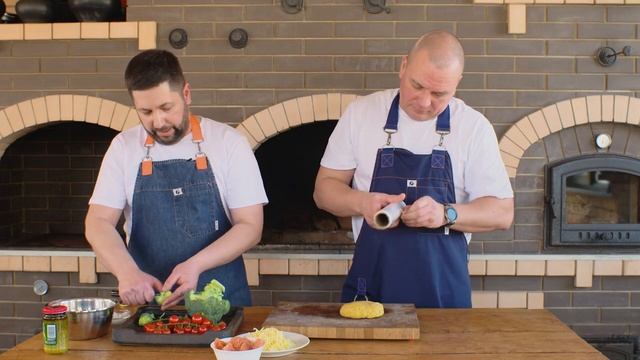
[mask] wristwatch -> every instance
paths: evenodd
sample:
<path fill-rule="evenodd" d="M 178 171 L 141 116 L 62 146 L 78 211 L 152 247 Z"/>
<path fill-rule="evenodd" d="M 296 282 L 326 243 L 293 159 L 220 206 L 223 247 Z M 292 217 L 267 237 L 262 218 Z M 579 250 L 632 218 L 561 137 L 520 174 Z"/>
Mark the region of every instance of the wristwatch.
<path fill-rule="evenodd" d="M 445 226 L 449 227 L 455 224 L 458 217 L 458 214 L 455 208 L 449 204 L 444 204 L 444 210 Z"/>

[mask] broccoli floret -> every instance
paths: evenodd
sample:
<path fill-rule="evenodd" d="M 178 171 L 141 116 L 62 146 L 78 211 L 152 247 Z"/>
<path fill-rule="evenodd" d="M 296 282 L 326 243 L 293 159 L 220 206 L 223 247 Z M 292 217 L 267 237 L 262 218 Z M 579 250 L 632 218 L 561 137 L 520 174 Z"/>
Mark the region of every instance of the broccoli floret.
<path fill-rule="evenodd" d="M 146 312 L 141 314 L 138 320 L 138 324 L 139 326 L 143 326 L 156 320 L 154 314 L 150 312 Z"/>
<path fill-rule="evenodd" d="M 162 305 L 166 300 L 168 298 L 172 295 L 172 291 L 170 290 L 166 290 L 168 291 L 163 291 L 158 294 L 155 295 L 154 298 L 157 304 Z"/>
<path fill-rule="evenodd" d="M 209 283 L 207 284 L 201 292 L 189 291 L 185 296 L 185 307 L 190 315 L 197 313 L 200 313 L 207 318 L 213 323 L 219 322 L 223 316 L 230 310 L 230 302 L 222 297 L 226 288 L 216 280 L 214 279 Z"/>

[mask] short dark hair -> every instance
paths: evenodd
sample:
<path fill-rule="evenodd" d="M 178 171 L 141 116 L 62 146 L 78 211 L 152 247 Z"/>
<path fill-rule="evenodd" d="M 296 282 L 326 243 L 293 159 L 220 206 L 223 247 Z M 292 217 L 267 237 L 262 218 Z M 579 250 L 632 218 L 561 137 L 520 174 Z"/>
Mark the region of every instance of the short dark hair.
<path fill-rule="evenodd" d="M 125 71 L 125 82 L 127 89 L 130 94 L 134 91 L 139 90 L 147 90 L 168 81 L 171 89 L 179 91 L 184 87 L 186 81 L 183 74 L 178 58 L 169 51 L 157 49 L 152 49 L 141 52 L 130 60 Z"/>

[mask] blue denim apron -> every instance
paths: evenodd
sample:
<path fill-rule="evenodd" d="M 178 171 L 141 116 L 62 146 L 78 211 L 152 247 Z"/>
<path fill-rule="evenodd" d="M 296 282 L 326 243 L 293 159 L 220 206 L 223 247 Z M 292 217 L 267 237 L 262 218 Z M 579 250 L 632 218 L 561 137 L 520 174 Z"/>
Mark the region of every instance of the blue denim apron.
<path fill-rule="evenodd" d="M 139 169 L 134 190 L 132 206 L 132 229 L 128 249 L 133 258 L 141 270 L 154 276 L 164 283 L 176 265 L 185 261 L 226 233 L 232 226 L 225 212 L 217 185 L 210 164 L 200 149 L 200 142 L 203 142 L 199 121 L 192 115 L 190 119 L 194 142 L 197 146 L 196 160 L 175 159 L 155 162 L 151 162 L 150 149 L 153 145 L 153 139 L 149 137 L 145 143 L 147 154 Z M 197 290 L 201 290 L 213 277 L 226 287 L 225 296 L 234 306 L 250 306 L 251 300 L 243 260 L 240 256 L 231 262 L 201 273 L 198 281 Z"/>
<path fill-rule="evenodd" d="M 467 242 L 463 233 L 443 227 L 436 229 L 407 227 L 402 222 L 395 228 L 384 230 L 375 230 L 364 221 L 356 245 L 352 264 L 342 291 L 342 302 L 352 302 L 357 294 L 362 295 L 362 284 L 366 283 L 366 295 L 371 300 L 386 303 L 413 303 L 418 307 L 453 308 L 471 308 L 471 293 L 467 262 Z M 378 149 L 370 191 L 392 194 L 406 193 L 405 203 L 409 205 L 423 196 L 429 196 L 440 203 L 455 203 L 454 179 L 449 154 L 442 146 L 443 138 L 450 130 L 449 106 L 437 117 L 436 130 L 440 137 L 440 144 L 434 148 L 431 155 L 414 154 L 406 149 L 391 147 L 391 136 L 398 128 L 399 93 L 393 100 L 384 129 L 388 134 L 387 146 Z"/>

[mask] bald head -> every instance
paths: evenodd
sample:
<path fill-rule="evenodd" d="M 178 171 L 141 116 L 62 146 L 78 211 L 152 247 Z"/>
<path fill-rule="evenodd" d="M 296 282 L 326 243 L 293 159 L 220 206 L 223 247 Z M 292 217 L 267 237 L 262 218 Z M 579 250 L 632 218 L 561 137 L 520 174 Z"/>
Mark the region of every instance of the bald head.
<path fill-rule="evenodd" d="M 454 67 L 459 67 L 460 75 L 463 71 L 464 65 L 464 52 L 462 46 L 457 38 L 452 34 L 443 30 L 436 30 L 428 33 L 422 36 L 414 45 L 408 55 L 408 63 L 418 53 L 424 51 L 427 55 L 427 60 L 439 69 L 446 69 Z"/>

